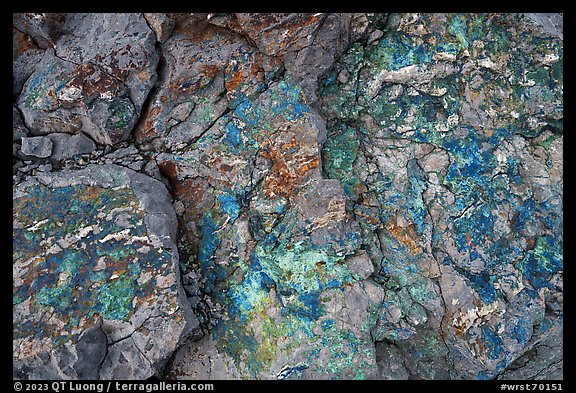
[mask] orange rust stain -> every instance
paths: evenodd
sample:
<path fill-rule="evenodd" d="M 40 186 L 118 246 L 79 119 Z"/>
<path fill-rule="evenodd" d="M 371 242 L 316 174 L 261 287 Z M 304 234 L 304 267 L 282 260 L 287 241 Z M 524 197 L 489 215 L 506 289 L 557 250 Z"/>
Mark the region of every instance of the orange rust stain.
<path fill-rule="evenodd" d="M 198 178 L 189 178 L 179 182 L 176 178 L 177 169 L 175 163 L 171 161 L 165 161 L 158 164 L 161 172 L 167 176 L 172 186 L 172 194 L 175 200 L 180 202 L 185 206 L 181 223 L 191 223 L 198 222 L 203 211 L 207 208 L 210 203 L 210 193 L 206 192 L 209 185 L 206 179 Z M 197 252 L 196 246 L 197 242 L 196 234 L 194 230 L 185 225 L 181 225 L 180 229 L 184 232 L 192 248 L 192 253 Z"/>
<path fill-rule="evenodd" d="M 262 150 L 262 156 L 270 160 L 272 163 L 270 174 L 266 177 L 264 194 L 268 197 L 282 196 L 289 197 L 297 186 L 301 183 L 307 172 L 319 166 L 319 160 L 317 155 L 312 155 L 300 154 L 301 147 L 294 138 L 291 141 L 282 143 L 278 146 L 268 146 Z"/>
<path fill-rule="evenodd" d="M 95 200 L 99 198 L 102 194 L 103 188 L 95 186 L 88 186 L 85 190 L 84 192 L 77 196 L 77 197 L 80 201 L 87 202 Z"/>
<path fill-rule="evenodd" d="M 139 71 L 136 75 L 140 82 L 143 83 L 149 80 L 150 78 L 151 77 L 149 72 L 145 70 Z"/>
<path fill-rule="evenodd" d="M 465 328 L 466 328 L 465 324 L 460 325 L 457 321 L 456 321 L 452 323 L 453 328 L 454 326 L 456 336 L 457 336 L 462 339 L 465 339 Z M 453 322 L 455 313 L 452 313 L 447 310 L 446 319 Z M 461 314 L 462 312 L 461 306 L 460 308 L 459 306 L 456 312 Z"/>
<path fill-rule="evenodd" d="M 373 214 L 368 214 L 362 211 L 363 210 L 359 210 L 354 213 L 358 216 L 361 217 L 366 220 L 369 224 L 374 225 L 380 227 L 381 222 L 379 218 L 377 216 L 376 212 Z"/>
<path fill-rule="evenodd" d="M 368 189 L 364 183 L 358 183 L 354 188 L 354 193 L 357 195 L 362 196 L 360 195 L 368 191 Z"/>
<path fill-rule="evenodd" d="M 235 168 L 226 164 L 222 163 L 220 166 L 221 171 L 224 172 L 229 172 L 233 170 Z"/>
<path fill-rule="evenodd" d="M 225 82 L 225 86 L 227 91 L 230 91 L 236 89 L 240 84 L 243 80 L 243 74 L 241 71 L 237 71 L 232 77 L 233 78 L 229 81 Z"/>
<path fill-rule="evenodd" d="M 206 78 L 213 79 L 221 70 L 222 69 L 220 66 L 212 64 L 205 64 L 200 67 L 202 75 L 203 73 Z"/>
<path fill-rule="evenodd" d="M 140 143 L 151 139 L 159 135 L 156 129 L 154 124 L 160 114 L 162 110 L 162 106 L 152 106 L 148 107 L 142 115 L 144 119 L 143 123 L 138 124 L 134 132 L 134 136 L 136 141 Z"/>
<path fill-rule="evenodd" d="M 478 338 L 476 338 L 475 342 L 477 350 L 476 353 L 480 355 L 486 355 L 486 350 L 483 342 Z"/>
<path fill-rule="evenodd" d="M 91 64 L 82 64 L 74 69 L 73 74 L 73 78 L 65 85 L 68 87 L 77 87 L 81 89 L 84 96 L 93 97 L 98 96 L 102 93 L 112 92 L 114 94 L 123 88 L 120 82 L 103 71 L 99 68 L 95 67 Z"/>
<path fill-rule="evenodd" d="M 395 220 L 391 220 L 386 226 L 386 229 L 393 235 L 395 239 L 410 248 L 411 252 L 415 255 L 420 252 L 420 248 L 414 238 L 416 235 L 413 228 L 413 225 L 409 225 L 406 229 L 399 226 L 394 223 Z"/>
<path fill-rule="evenodd" d="M 190 216 L 190 218 L 196 219 L 199 215 L 202 209 L 199 207 L 205 198 L 208 184 L 206 180 L 199 178 L 192 179 L 187 179 L 181 182 L 175 182 L 173 190 L 174 197 L 185 205 L 186 209 L 186 215 Z"/>
<path fill-rule="evenodd" d="M 326 262 L 322 261 L 315 263 L 315 267 L 314 271 L 319 275 L 321 275 L 325 273 L 325 268 Z"/>
<path fill-rule="evenodd" d="M 51 89 L 47 91 L 47 95 L 56 102 L 57 98 L 54 92 L 54 89 Z"/>
<path fill-rule="evenodd" d="M 258 65 L 252 64 L 250 68 L 250 73 L 253 75 L 257 75 L 263 71 L 257 66 Z"/>

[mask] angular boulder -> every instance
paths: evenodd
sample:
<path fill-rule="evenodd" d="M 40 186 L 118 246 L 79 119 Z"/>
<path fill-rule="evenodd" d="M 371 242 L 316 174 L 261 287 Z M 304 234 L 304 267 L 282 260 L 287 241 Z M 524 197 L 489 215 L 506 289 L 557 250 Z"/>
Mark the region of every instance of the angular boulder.
<path fill-rule="evenodd" d="M 14 251 L 13 256 L 13 357 L 15 378 L 38 379 L 145 379 L 157 373 L 175 350 L 188 336 L 198 334 L 198 322 L 191 310 L 181 287 L 177 248 L 174 241 L 176 218 L 167 190 L 161 182 L 117 165 L 91 165 L 84 169 L 40 174 L 16 186 L 13 192 L 14 203 L 13 226 Z"/>
<path fill-rule="evenodd" d="M 27 126 L 36 134 L 45 134 L 53 132 L 79 133 L 81 129 L 101 145 L 111 145 L 127 139 L 139 116 L 143 103 L 156 80 L 156 69 L 159 59 L 155 49 L 155 36 L 142 14 L 72 14 L 67 17 L 63 29 L 65 33 L 56 38 L 54 47 L 46 50 L 42 59 L 37 65 L 34 72 L 27 81 L 19 98 L 18 104 Z"/>

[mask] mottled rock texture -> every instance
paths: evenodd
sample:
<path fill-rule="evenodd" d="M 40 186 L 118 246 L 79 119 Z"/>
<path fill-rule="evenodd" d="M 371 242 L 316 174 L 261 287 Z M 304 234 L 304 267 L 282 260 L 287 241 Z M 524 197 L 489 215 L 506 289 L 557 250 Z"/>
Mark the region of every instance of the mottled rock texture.
<path fill-rule="evenodd" d="M 14 14 L 13 152 L 14 232 L 14 377 L 21 378 L 138 379 L 154 375 L 170 379 L 563 379 L 563 18 L 561 14 L 369 14 L 146 13 L 142 14 Z"/>
<path fill-rule="evenodd" d="M 80 170 L 39 175 L 14 187 L 14 253 L 13 268 L 14 276 L 13 319 L 14 339 L 14 376 L 35 379 L 79 378 L 84 379 L 138 379 L 150 377 L 162 368 L 172 353 L 191 333 L 197 334 L 199 324 L 189 307 L 180 282 L 177 248 L 173 239 L 176 231 L 176 218 L 168 193 L 163 184 L 146 176 L 115 165 L 96 165 Z"/>
<path fill-rule="evenodd" d="M 18 103 L 27 125 L 33 133 L 42 134 L 53 132 L 78 133 L 83 132 L 89 135 L 99 144 L 110 145 L 127 139 L 140 113 L 143 103 L 155 81 L 158 56 L 155 50 L 155 36 L 142 15 L 134 14 L 104 14 L 66 14 L 62 34 L 53 40 L 55 45 L 46 50 L 40 62 L 25 84 Z"/>
<path fill-rule="evenodd" d="M 563 117 L 562 40 L 526 16 L 512 15 L 433 15 L 395 15 L 385 36 L 368 46 L 354 44 L 322 82 L 322 108 L 327 120 L 329 136 L 323 152 L 325 174 L 341 181 L 354 206 L 365 244 L 375 266 L 374 280 L 388 289 L 372 333 L 379 346 L 397 345 L 409 374 L 420 378 L 494 378 L 552 327 L 562 324 L 562 187 L 562 121 Z M 343 83 L 336 78 L 343 68 L 354 77 Z M 380 372 L 386 374 L 395 372 L 385 363 Z"/>

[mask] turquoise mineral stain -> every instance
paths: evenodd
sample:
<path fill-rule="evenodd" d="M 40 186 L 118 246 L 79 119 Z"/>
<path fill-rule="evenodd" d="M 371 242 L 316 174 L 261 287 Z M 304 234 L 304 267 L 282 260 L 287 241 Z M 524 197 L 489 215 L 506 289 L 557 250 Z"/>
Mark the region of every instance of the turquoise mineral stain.
<path fill-rule="evenodd" d="M 131 236 L 145 236 L 147 232 L 137 198 L 129 189 L 106 189 L 90 186 L 78 185 L 52 189 L 41 186 L 30 187 L 26 196 L 14 200 L 14 222 L 18 221 L 24 228 L 13 227 L 13 239 L 16 258 L 26 259 L 33 258 L 29 264 L 27 276 L 22 277 L 23 283 L 14 287 L 13 298 L 14 306 L 30 298 L 30 307 L 38 312 L 53 312 L 70 329 L 75 328 L 82 318 L 91 318 L 95 313 L 106 319 L 127 321 L 133 310 L 135 297 L 144 298 L 151 296 L 155 290 L 155 278 L 142 285 L 137 282 L 141 273 L 146 270 L 160 274 L 165 266 L 170 266 L 171 256 L 169 252 L 154 250 L 148 253 L 139 249 L 147 243 L 137 239 L 129 247 L 122 241 L 105 237 L 124 230 L 112 221 L 101 222 L 101 213 L 104 217 L 117 208 L 129 208 L 131 213 L 127 216 Z M 75 233 L 90 225 L 100 227 L 100 232 L 90 231 L 79 241 L 53 254 L 39 254 L 41 240 L 48 238 L 60 239 Z M 44 319 L 33 322 L 24 322 L 15 327 L 15 337 L 24 337 L 28 335 L 43 335 L 51 329 Z M 26 228 L 46 219 L 45 225 L 36 225 L 35 232 Z M 94 270 L 99 262 L 103 262 L 102 269 Z M 54 342 L 66 341 L 66 337 L 59 337 Z"/>

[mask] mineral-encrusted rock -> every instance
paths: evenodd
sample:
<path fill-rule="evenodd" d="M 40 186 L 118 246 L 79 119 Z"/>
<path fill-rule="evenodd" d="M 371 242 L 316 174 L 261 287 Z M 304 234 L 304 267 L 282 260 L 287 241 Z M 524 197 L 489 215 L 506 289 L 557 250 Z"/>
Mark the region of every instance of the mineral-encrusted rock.
<path fill-rule="evenodd" d="M 127 139 L 139 116 L 142 106 L 156 79 L 156 68 L 159 58 L 155 49 L 156 38 L 141 14 L 72 14 L 67 16 L 64 28 L 66 33 L 56 38 L 54 48 L 47 49 L 43 57 L 26 83 L 17 103 L 24 116 L 24 120 L 33 133 L 42 135 L 53 132 L 64 132 L 74 134 L 83 131 L 101 145 L 110 145 Z"/>
<path fill-rule="evenodd" d="M 196 255 L 200 273 L 205 280 L 203 290 L 223 307 L 222 315 L 202 345 L 211 348 L 209 358 L 230 369 L 229 377 L 273 379 L 298 378 L 364 378 L 376 375 L 375 349 L 370 337 L 370 325 L 373 321 L 375 305 L 382 301 L 382 289 L 366 278 L 372 265 L 358 248 L 359 230 L 346 211 L 344 191 L 338 181 L 322 179 L 317 142 L 325 132 L 322 119 L 309 107 L 301 87 L 281 82 L 273 85 L 254 100 L 244 99 L 233 112 L 211 128 L 188 150 L 178 153 L 164 153 L 157 156 L 160 168 L 169 178 L 173 186 L 177 204 L 181 204 L 183 228 Z M 190 344 L 177 353 L 168 375 L 178 378 L 193 378 L 204 373 L 205 356 L 194 345 Z"/>
<path fill-rule="evenodd" d="M 19 112 L 15 106 L 13 106 L 13 114 L 12 112 L 13 120 L 13 130 L 12 132 L 13 142 L 21 143 L 21 138 L 26 137 L 30 135 L 29 131 L 26 127 Z"/>
<path fill-rule="evenodd" d="M 161 13 L 144 13 L 144 16 L 147 22 L 156 35 L 157 42 L 164 43 L 171 34 L 175 25 L 175 21 L 165 14 Z"/>
<path fill-rule="evenodd" d="M 505 380 L 563 380 L 563 349 L 558 345 L 563 342 L 563 329 L 560 328 L 540 342 L 538 342 L 510 365 L 507 370 L 498 376 L 498 379 Z"/>
<path fill-rule="evenodd" d="M 563 19 L 561 14 L 370 14 L 147 13 L 143 14 L 70 14 L 62 16 L 28 14 L 15 17 L 15 98 L 27 78 L 14 110 L 13 141 L 15 206 L 15 303 L 19 336 L 15 334 L 16 377 L 143 378 L 155 373 L 169 379 L 457 379 L 562 378 L 563 270 Z M 159 192 L 178 224 L 146 221 L 156 202 L 138 203 L 139 196 Z M 158 247 L 151 234 L 170 226 L 168 242 Z M 64 336 L 36 341 L 33 332 L 67 331 Z M 67 305 L 85 306 L 82 317 L 63 316 Z M 155 317 L 139 317 L 143 304 Z M 43 57 L 31 66 L 26 57 Z"/>
<path fill-rule="evenodd" d="M 390 16 L 387 32 L 369 45 L 353 44 L 322 83 L 321 106 L 328 123 L 328 137 L 322 153 L 325 174 L 341 181 L 348 196 L 354 201 L 354 212 L 362 229 L 363 241 L 375 266 L 374 278 L 386 291 L 372 335 L 378 343 L 382 378 L 409 376 L 420 378 L 493 378 L 503 371 L 535 341 L 542 340 L 562 322 L 562 138 L 563 102 L 561 33 L 534 18 L 520 15 L 407 14 Z M 386 356 L 401 357 L 404 361 L 401 371 Z"/>
<path fill-rule="evenodd" d="M 160 371 L 173 352 L 190 334 L 198 336 L 198 322 L 188 306 L 180 281 L 177 250 L 175 242 L 176 219 L 169 195 L 163 184 L 146 176 L 116 165 L 93 165 L 82 170 L 40 174 L 14 187 L 13 321 L 14 331 L 13 347 L 14 377 L 32 379 L 141 379 L 149 377 Z"/>
<path fill-rule="evenodd" d="M 198 140 L 206 130 L 228 111 L 246 98 L 253 98 L 266 89 L 267 85 L 279 69 L 279 62 L 260 53 L 249 45 L 243 37 L 231 31 L 185 15 L 176 18 L 176 25 L 172 34 L 163 46 L 163 54 L 167 62 L 163 84 L 156 93 L 135 132 L 136 141 L 142 145 L 156 139 L 158 144 L 155 148 L 181 149 Z"/>
<path fill-rule="evenodd" d="M 238 13 L 212 16 L 210 14 L 204 17 L 212 24 L 229 28 L 244 36 L 263 54 L 281 60 L 286 70 L 285 80 L 299 84 L 304 91 L 310 103 L 315 103 L 318 83 L 318 77 L 327 71 L 348 44 L 351 30 L 354 26 L 351 21 L 354 14 L 330 14 L 318 13 L 314 14 L 276 13 Z"/>

